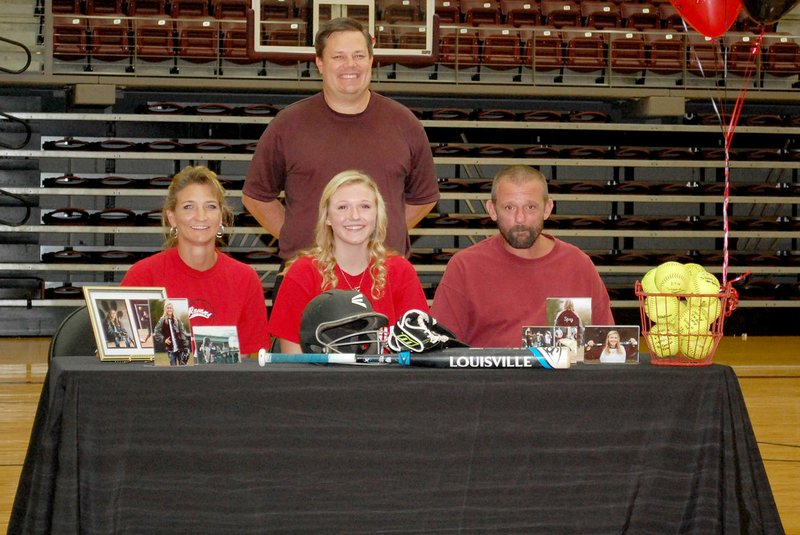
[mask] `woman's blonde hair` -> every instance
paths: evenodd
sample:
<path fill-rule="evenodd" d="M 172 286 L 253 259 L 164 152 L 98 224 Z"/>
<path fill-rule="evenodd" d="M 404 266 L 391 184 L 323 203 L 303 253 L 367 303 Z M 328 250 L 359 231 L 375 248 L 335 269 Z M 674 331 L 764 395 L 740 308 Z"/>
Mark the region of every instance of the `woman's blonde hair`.
<path fill-rule="evenodd" d="M 191 185 L 197 184 L 210 186 L 220 207 L 221 213 L 221 224 L 226 227 L 231 227 L 234 219 L 233 214 L 225 199 L 225 190 L 218 178 L 216 173 L 203 166 L 187 166 L 172 178 L 162 210 L 162 222 L 165 232 L 165 241 L 163 245 L 164 249 L 176 246 L 178 239 L 177 234 L 172 234 L 167 214 L 168 211 L 175 211 L 177 204 L 177 196 L 182 190 Z M 224 238 L 217 238 L 217 245 L 225 245 Z"/>
<path fill-rule="evenodd" d="M 387 249 L 384 245 L 387 229 L 388 218 L 384 201 L 376 183 L 365 173 L 354 170 L 348 170 L 339 173 L 332 178 L 322 192 L 319 204 L 318 217 L 315 229 L 315 237 L 313 246 L 298 253 L 295 258 L 287 263 L 283 273 L 287 272 L 292 263 L 299 257 L 312 257 L 322 277 L 322 291 L 339 287 L 339 280 L 335 272 L 337 264 L 334 252 L 334 234 L 331 226 L 327 224 L 328 212 L 331 197 L 342 187 L 352 185 L 364 185 L 374 194 L 376 201 L 376 225 L 367 245 L 370 264 L 370 275 L 373 280 L 371 298 L 378 299 L 382 297 L 387 281 L 387 276 L 385 262 L 387 257 L 395 253 Z"/>

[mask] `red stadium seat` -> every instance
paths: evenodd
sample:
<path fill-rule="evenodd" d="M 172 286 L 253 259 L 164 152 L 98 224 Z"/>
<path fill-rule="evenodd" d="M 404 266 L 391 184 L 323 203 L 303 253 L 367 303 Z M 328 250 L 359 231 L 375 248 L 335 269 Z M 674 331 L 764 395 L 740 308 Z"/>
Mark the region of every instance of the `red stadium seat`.
<path fill-rule="evenodd" d="M 104 61 L 115 61 L 131 58 L 132 50 L 129 35 L 129 20 L 121 18 L 98 18 L 90 20 L 89 27 L 91 39 L 90 52 L 92 58 Z"/>
<path fill-rule="evenodd" d="M 408 22 L 419 21 L 421 17 L 421 9 L 418 0 L 378 0 L 376 7 L 380 15 L 380 20 L 391 23 L 400 21 L 404 21 Z"/>
<path fill-rule="evenodd" d="M 615 28 L 621 26 L 621 17 L 619 7 L 612 2 L 604 1 L 582 0 L 580 3 L 580 9 L 585 27 L 598 29 Z"/>
<path fill-rule="evenodd" d="M 568 27 L 576 27 L 581 26 L 581 15 L 579 5 L 575 2 L 571 0 L 541 0 L 541 12 L 543 24 L 557 28 Z"/>
<path fill-rule="evenodd" d="M 760 55 L 761 50 L 756 48 L 757 36 L 749 33 L 729 32 L 724 35 L 724 40 L 728 56 L 728 71 L 737 74 L 742 75 L 748 72 L 754 75 L 757 70 L 761 60 Z"/>
<path fill-rule="evenodd" d="M 247 24 L 243 21 L 226 21 L 220 22 L 220 31 L 222 35 L 222 47 L 221 54 L 223 59 L 239 65 L 247 65 L 259 62 L 247 55 Z"/>
<path fill-rule="evenodd" d="M 763 71 L 768 74 L 781 77 L 797 76 L 800 71 L 800 45 L 797 39 L 786 34 L 769 34 L 765 36 L 762 44 L 763 56 Z"/>
<path fill-rule="evenodd" d="M 240 64 L 250 64 L 258 62 L 248 57 L 247 46 L 248 29 L 245 22 L 223 21 L 220 28 L 222 37 L 222 50 L 221 54 L 224 59 L 233 63 Z"/>
<path fill-rule="evenodd" d="M 668 30 L 664 30 L 659 32 L 647 32 L 645 37 L 650 51 L 650 56 L 648 64 L 648 70 L 654 73 L 664 75 L 668 75 L 680 73 L 683 71 L 685 64 L 684 34 Z"/>
<path fill-rule="evenodd" d="M 171 0 L 170 14 L 174 18 L 205 17 L 209 17 L 209 4 L 208 0 Z"/>
<path fill-rule="evenodd" d="M 725 67 L 724 54 L 720 46 L 719 41 L 691 31 L 687 36 L 688 60 L 687 68 L 692 74 L 706 78 L 715 77 L 724 72 Z"/>
<path fill-rule="evenodd" d="M 564 38 L 566 42 L 565 63 L 567 68 L 577 72 L 591 72 L 603 69 L 607 66 L 607 60 L 605 50 L 605 40 L 602 34 L 586 30 L 564 34 Z"/>
<path fill-rule="evenodd" d="M 64 61 L 72 61 L 86 58 L 88 50 L 87 46 L 88 28 L 86 17 L 79 16 L 59 15 L 54 17 L 53 28 L 53 56 Z"/>
<path fill-rule="evenodd" d="M 307 38 L 307 29 L 305 21 L 298 19 L 289 19 L 285 21 L 272 23 L 267 27 L 267 35 L 266 44 L 269 46 L 306 46 Z M 293 65 L 301 62 L 314 61 L 314 53 L 306 54 L 280 53 L 276 52 L 270 54 L 268 61 L 281 65 Z"/>
<path fill-rule="evenodd" d="M 55 14 L 81 14 L 81 0 L 53 0 L 51 5 L 52 13 Z"/>
<path fill-rule="evenodd" d="M 488 67 L 496 69 L 508 69 L 520 67 L 522 62 L 522 44 L 519 31 L 513 28 L 505 28 L 503 29 L 480 29 L 479 34 L 483 51 L 481 63 Z"/>
<path fill-rule="evenodd" d="M 461 13 L 458 0 L 435 0 L 435 12 L 439 17 L 442 24 L 457 24 L 461 22 L 460 15 Z"/>
<path fill-rule="evenodd" d="M 250 6 L 250 0 L 213 0 L 213 15 L 219 19 L 235 19 L 246 20 L 246 13 Z"/>
<path fill-rule="evenodd" d="M 151 62 L 158 62 L 175 58 L 174 39 L 174 21 L 164 17 L 154 17 L 150 18 L 138 18 L 134 20 L 135 47 L 136 57 L 140 60 Z"/>
<path fill-rule="evenodd" d="M 261 16 L 262 20 L 287 19 L 295 18 L 295 6 L 293 0 L 261 0 Z"/>
<path fill-rule="evenodd" d="M 455 28 L 441 28 L 440 43 L 440 63 L 445 66 L 453 68 L 471 68 L 479 65 L 479 41 L 476 29 L 465 27 L 457 27 Z"/>
<path fill-rule="evenodd" d="M 466 24 L 479 25 L 483 24 L 496 25 L 500 24 L 501 18 L 500 7 L 496 0 L 460 0 L 460 8 L 463 19 Z"/>
<path fill-rule="evenodd" d="M 647 66 L 646 49 L 644 38 L 639 32 L 625 32 L 627 33 L 614 34 L 610 35 L 610 47 L 611 71 L 624 74 L 630 74 L 639 72 L 644 73 Z"/>
<path fill-rule="evenodd" d="M 397 48 L 404 49 L 415 49 L 424 50 L 426 45 L 426 36 L 427 28 L 423 25 L 417 25 L 415 26 L 400 26 L 395 29 L 395 36 L 397 44 Z M 437 58 L 432 55 L 418 55 L 414 56 L 399 56 L 396 63 L 407 67 L 418 68 L 428 67 L 434 64 Z"/>
<path fill-rule="evenodd" d="M 166 0 L 128 0 L 128 16 L 159 16 L 167 14 Z"/>
<path fill-rule="evenodd" d="M 538 26 L 540 22 L 540 11 L 539 6 L 534 0 L 500 0 L 500 6 L 501 14 L 506 24 L 517 27 L 522 26 Z"/>
<path fill-rule="evenodd" d="M 620 3 L 620 11 L 624 27 L 633 28 L 639 30 L 649 30 L 661 28 L 661 19 L 657 8 L 654 4 L 633 2 L 628 1 Z"/>
<path fill-rule="evenodd" d="M 86 13 L 89 15 L 121 15 L 125 14 L 122 0 L 86 0 Z"/>
<path fill-rule="evenodd" d="M 683 31 L 685 30 L 683 19 L 678 11 L 668 2 L 663 2 L 658 5 L 658 10 L 662 26 L 662 28 L 677 31 Z"/>
<path fill-rule="evenodd" d="M 178 52 L 178 57 L 193 63 L 206 63 L 214 61 L 218 58 L 218 39 L 219 31 L 218 22 L 212 19 L 196 20 L 177 20 Z"/>
<path fill-rule="evenodd" d="M 554 28 L 548 27 L 540 27 L 528 30 L 523 30 L 522 34 L 525 45 L 525 61 L 527 65 L 532 67 L 535 71 L 546 71 L 559 70 L 564 67 L 563 45 L 561 33 Z"/>

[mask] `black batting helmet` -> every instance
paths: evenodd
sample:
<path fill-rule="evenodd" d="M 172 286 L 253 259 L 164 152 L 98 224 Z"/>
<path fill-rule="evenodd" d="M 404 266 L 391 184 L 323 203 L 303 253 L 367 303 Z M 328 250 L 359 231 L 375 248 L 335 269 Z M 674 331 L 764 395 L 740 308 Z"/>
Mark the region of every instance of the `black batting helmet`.
<path fill-rule="evenodd" d="M 304 353 L 337 353 L 380 354 L 383 349 L 383 342 L 388 324 L 388 318 L 381 314 L 374 312 L 368 299 L 357 291 L 333 289 L 322 293 L 310 301 L 302 314 L 300 329 L 300 343 Z"/>

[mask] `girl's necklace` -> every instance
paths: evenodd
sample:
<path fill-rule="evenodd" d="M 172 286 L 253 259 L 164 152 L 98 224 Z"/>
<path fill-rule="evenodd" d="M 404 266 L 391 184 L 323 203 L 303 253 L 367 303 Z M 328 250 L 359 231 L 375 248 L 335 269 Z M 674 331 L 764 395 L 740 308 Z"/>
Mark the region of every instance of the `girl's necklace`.
<path fill-rule="evenodd" d="M 368 270 L 368 267 L 363 271 L 357 285 L 352 284 L 347 274 L 342 270 L 340 266 L 336 265 L 342 276 L 344 281 L 349 288 L 357 292 L 361 292 L 361 287 L 364 281 L 364 278 Z"/>

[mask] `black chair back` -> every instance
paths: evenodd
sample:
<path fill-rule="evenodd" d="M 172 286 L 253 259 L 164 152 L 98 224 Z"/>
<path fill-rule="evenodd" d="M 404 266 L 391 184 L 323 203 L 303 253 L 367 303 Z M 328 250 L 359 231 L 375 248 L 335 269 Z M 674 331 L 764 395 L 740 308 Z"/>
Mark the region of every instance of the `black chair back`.
<path fill-rule="evenodd" d="M 65 356 L 91 356 L 96 353 L 97 347 L 89 316 L 87 306 L 81 306 L 72 312 L 62 321 L 52 338 L 49 349 L 49 358 Z"/>

